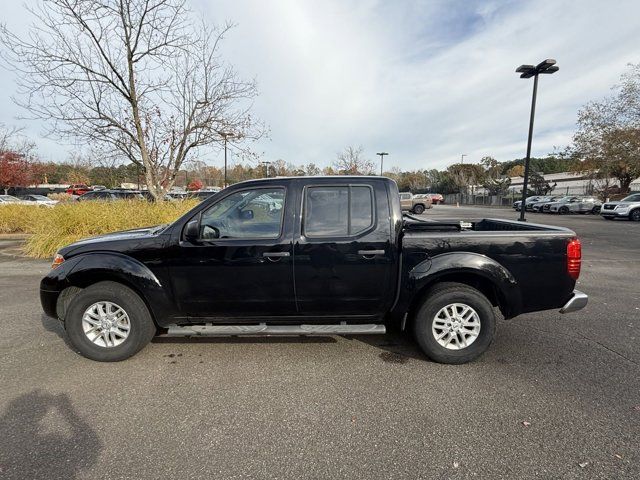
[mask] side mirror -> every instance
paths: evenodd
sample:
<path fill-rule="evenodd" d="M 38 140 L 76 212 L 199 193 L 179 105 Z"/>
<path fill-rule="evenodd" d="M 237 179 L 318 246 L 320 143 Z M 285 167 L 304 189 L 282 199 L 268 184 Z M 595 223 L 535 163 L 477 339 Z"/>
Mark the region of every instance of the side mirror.
<path fill-rule="evenodd" d="M 253 210 L 243 210 L 245 211 L 241 211 L 241 215 L 240 216 L 241 220 L 251 220 L 254 218 L 254 214 Z"/>
<path fill-rule="evenodd" d="M 188 222 L 185 227 L 184 232 L 184 237 L 187 241 L 192 242 L 196 242 L 199 238 L 200 228 L 200 224 L 199 219 L 195 219 Z"/>

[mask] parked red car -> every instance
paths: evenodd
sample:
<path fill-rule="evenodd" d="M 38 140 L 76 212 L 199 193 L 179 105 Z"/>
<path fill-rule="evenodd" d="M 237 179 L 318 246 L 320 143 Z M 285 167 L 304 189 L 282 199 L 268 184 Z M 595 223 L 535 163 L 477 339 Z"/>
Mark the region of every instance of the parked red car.
<path fill-rule="evenodd" d="M 436 193 L 427 194 L 430 196 L 433 205 L 434 203 L 435 205 L 439 204 L 444 203 L 444 199 L 443 195 Z"/>
<path fill-rule="evenodd" d="M 72 195 L 82 195 L 91 191 L 93 190 L 88 186 L 84 184 L 72 184 L 74 185 L 70 185 L 66 190 L 66 193 Z"/>

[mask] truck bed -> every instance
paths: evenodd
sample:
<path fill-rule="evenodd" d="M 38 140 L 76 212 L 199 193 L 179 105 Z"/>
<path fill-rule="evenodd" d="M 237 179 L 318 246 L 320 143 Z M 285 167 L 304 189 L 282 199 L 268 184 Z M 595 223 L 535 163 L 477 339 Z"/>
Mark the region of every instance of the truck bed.
<path fill-rule="evenodd" d="M 567 275 L 567 244 L 577 235 L 567 228 L 497 219 L 483 219 L 467 221 L 451 220 L 423 221 L 405 216 L 401 239 L 403 258 L 403 267 L 405 278 L 411 278 L 411 272 L 413 268 L 425 269 L 425 262 L 442 261 L 442 255 L 469 253 L 488 257 L 503 266 L 515 280 L 522 302 L 510 315 L 555 308 L 569 300 L 574 287 L 574 280 Z M 468 259 L 460 260 L 460 268 L 464 269 Z M 454 262 L 455 255 L 446 255 Z"/>

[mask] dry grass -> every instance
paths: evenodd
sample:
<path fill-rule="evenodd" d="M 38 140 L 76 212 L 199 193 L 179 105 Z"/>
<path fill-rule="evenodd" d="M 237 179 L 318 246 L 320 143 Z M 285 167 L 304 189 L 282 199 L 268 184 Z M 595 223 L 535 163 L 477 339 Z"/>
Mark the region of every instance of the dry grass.
<path fill-rule="evenodd" d="M 8 205 L 0 207 L 0 233 L 27 233 L 31 234 L 24 248 L 26 255 L 37 258 L 52 257 L 59 248 L 80 239 L 116 231 L 168 223 L 174 220 L 196 205 L 197 201 L 160 202 L 154 203 L 136 200 L 132 201 L 122 200 L 110 202 L 84 202 L 59 204 L 52 208 L 17 205 Z"/>

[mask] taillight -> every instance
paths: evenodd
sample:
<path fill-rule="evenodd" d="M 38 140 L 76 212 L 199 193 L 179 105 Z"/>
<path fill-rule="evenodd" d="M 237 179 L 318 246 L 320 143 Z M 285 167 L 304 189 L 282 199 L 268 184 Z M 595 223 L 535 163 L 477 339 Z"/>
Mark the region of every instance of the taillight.
<path fill-rule="evenodd" d="M 577 280 L 580 274 L 581 266 L 581 243 L 579 239 L 575 238 L 570 241 L 567 245 L 567 272 L 572 279 Z"/>

